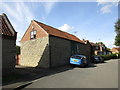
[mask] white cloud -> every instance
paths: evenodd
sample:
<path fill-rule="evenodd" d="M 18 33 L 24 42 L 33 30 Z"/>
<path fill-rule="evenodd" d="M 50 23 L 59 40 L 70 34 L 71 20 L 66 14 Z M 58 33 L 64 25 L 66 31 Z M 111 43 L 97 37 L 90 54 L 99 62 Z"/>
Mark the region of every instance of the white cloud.
<path fill-rule="evenodd" d="M 118 1 L 120 0 L 97 0 L 98 6 L 101 7 L 100 12 L 103 14 L 107 13 L 111 13 L 113 11 L 111 9 L 113 8 L 111 7 L 118 6 Z"/>
<path fill-rule="evenodd" d="M 32 20 L 34 19 L 34 16 L 29 7 L 23 2 L 16 2 L 12 3 L 12 5 L 9 3 L 7 3 L 3 2 L 2 5 L 3 12 L 6 13 L 12 24 L 15 29 L 18 33 L 17 38 L 17 44 L 19 44 L 19 42 L 21 39 L 23 35 L 31 21 Z M 9 18 L 10 17 L 12 18 Z"/>
<path fill-rule="evenodd" d="M 106 41 L 105 44 L 108 48 L 112 48 L 115 47 L 114 42 L 110 41 Z"/>
<path fill-rule="evenodd" d="M 99 4 L 98 5 L 102 4 L 113 3 L 118 3 L 120 0 L 97 0 L 95 1 Z"/>
<path fill-rule="evenodd" d="M 67 25 L 69 24 L 65 24 L 57 29 L 64 31 L 68 31 L 74 29 L 74 27 Z"/>
<path fill-rule="evenodd" d="M 34 18 L 31 12 L 30 13 L 30 9 L 22 2 L 18 3 L 20 2 L 16 2 L 14 5 L 16 6 L 14 7 L 10 7 L 12 6 L 7 3 L 3 3 L 3 8 L 5 12 L 6 12 L 11 16 L 17 20 L 17 21 L 22 22 L 25 20 L 28 22 L 30 22 L 30 20 L 32 20 Z"/>
<path fill-rule="evenodd" d="M 109 4 L 104 6 L 99 10 L 104 14 L 107 13 L 111 13 L 111 9 L 112 5 Z"/>
<path fill-rule="evenodd" d="M 110 3 L 106 1 L 108 1 L 109 0 L 97 0 L 98 5 L 103 4 Z"/>
<path fill-rule="evenodd" d="M 48 15 L 52 10 L 56 2 L 43 2 L 42 4 L 45 10 L 46 15 Z M 55 1 L 57 0 L 53 0 Z"/>

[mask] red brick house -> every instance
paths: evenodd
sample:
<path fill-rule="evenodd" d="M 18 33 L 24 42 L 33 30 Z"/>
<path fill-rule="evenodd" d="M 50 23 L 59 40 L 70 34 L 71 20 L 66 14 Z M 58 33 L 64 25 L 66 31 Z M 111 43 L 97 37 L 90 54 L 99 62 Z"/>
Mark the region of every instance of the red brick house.
<path fill-rule="evenodd" d="M 113 47 L 115 48 L 111 48 L 113 49 L 111 50 L 113 54 L 118 53 L 120 53 L 120 47 Z"/>
<path fill-rule="evenodd" d="M 106 55 L 111 53 L 111 50 L 110 52 L 104 44 L 98 44 L 91 42 L 89 43 L 92 45 L 93 49 L 94 55 Z"/>
<path fill-rule="evenodd" d="M 15 45 L 16 47 L 16 41 L 17 33 L 14 29 L 6 15 L 7 14 L 3 14 L 1 15 L 0 16 L 0 27 L 1 25 L 0 32 L 0 38 L 2 50 L 1 49 L 2 53 L 2 74 L 10 73 L 10 72 L 14 71 L 15 67 L 15 62 L 16 62 L 15 58 L 16 50 Z"/>
<path fill-rule="evenodd" d="M 21 42 L 21 57 L 20 64 L 26 66 L 36 67 L 40 67 L 47 68 L 54 67 L 62 65 L 69 64 L 69 59 L 71 55 L 76 54 L 81 54 L 87 56 L 87 59 L 89 59 L 91 58 L 91 54 L 90 43 L 88 42 L 86 43 L 75 36 L 71 34 L 61 31 L 48 25 L 46 25 L 40 22 L 33 20 L 22 38 L 20 42 Z"/>

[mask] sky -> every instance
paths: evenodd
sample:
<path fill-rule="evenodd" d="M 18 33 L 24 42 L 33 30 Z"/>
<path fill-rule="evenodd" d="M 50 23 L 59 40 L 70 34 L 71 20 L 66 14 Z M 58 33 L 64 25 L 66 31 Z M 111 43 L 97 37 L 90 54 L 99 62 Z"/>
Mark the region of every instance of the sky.
<path fill-rule="evenodd" d="M 104 2 L 109 0 L 96 0 L 93 2 L 61 2 L 53 0 L 56 2 L 42 2 L 38 1 L 34 2 L 26 1 L 28 2 L 21 1 L 23 2 L 14 2 L 16 1 L 11 2 L 3 1 L 5 2 L 0 2 L 0 14 L 5 13 L 8 17 L 14 28 L 18 33 L 17 40 L 17 45 L 20 45 L 20 42 L 19 42 L 27 29 L 31 22 L 31 20 L 36 20 L 45 24 L 49 25 L 53 27 L 69 33 L 74 35 L 81 39 L 85 39 L 95 43 L 98 42 L 102 42 L 109 48 L 115 47 L 114 44 L 114 40 L 116 35 L 114 26 L 116 21 L 118 20 L 118 3 L 116 2 Z"/>

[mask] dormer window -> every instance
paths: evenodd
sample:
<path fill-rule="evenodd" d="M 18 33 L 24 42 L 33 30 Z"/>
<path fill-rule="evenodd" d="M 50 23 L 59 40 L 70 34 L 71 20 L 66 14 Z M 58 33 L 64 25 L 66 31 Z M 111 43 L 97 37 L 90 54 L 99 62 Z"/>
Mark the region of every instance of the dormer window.
<path fill-rule="evenodd" d="M 30 32 L 30 37 L 31 39 L 35 39 L 36 37 L 36 32 L 38 31 L 35 30 Z"/>

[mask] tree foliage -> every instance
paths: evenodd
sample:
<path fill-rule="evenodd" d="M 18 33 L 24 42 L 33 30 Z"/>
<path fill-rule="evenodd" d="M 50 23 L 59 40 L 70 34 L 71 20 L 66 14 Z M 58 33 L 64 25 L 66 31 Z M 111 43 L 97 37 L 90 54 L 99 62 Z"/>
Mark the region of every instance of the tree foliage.
<path fill-rule="evenodd" d="M 120 46 L 120 18 L 115 24 L 115 31 L 117 35 L 116 34 L 115 40 L 115 44 L 116 46 Z"/>
<path fill-rule="evenodd" d="M 96 42 L 96 44 L 100 44 L 105 46 L 106 45 L 102 42 Z"/>
<path fill-rule="evenodd" d="M 117 34 L 115 38 L 115 44 L 116 46 L 120 46 L 120 34 Z"/>
<path fill-rule="evenodd" d="M 120 34 L 120 18 L 115 24 L 115 30 L 117 34 Z"/>
<path fill-rule="evenodd" d="M 16 54 L 20 54 L 20 46 L 16 46 Z"/>

